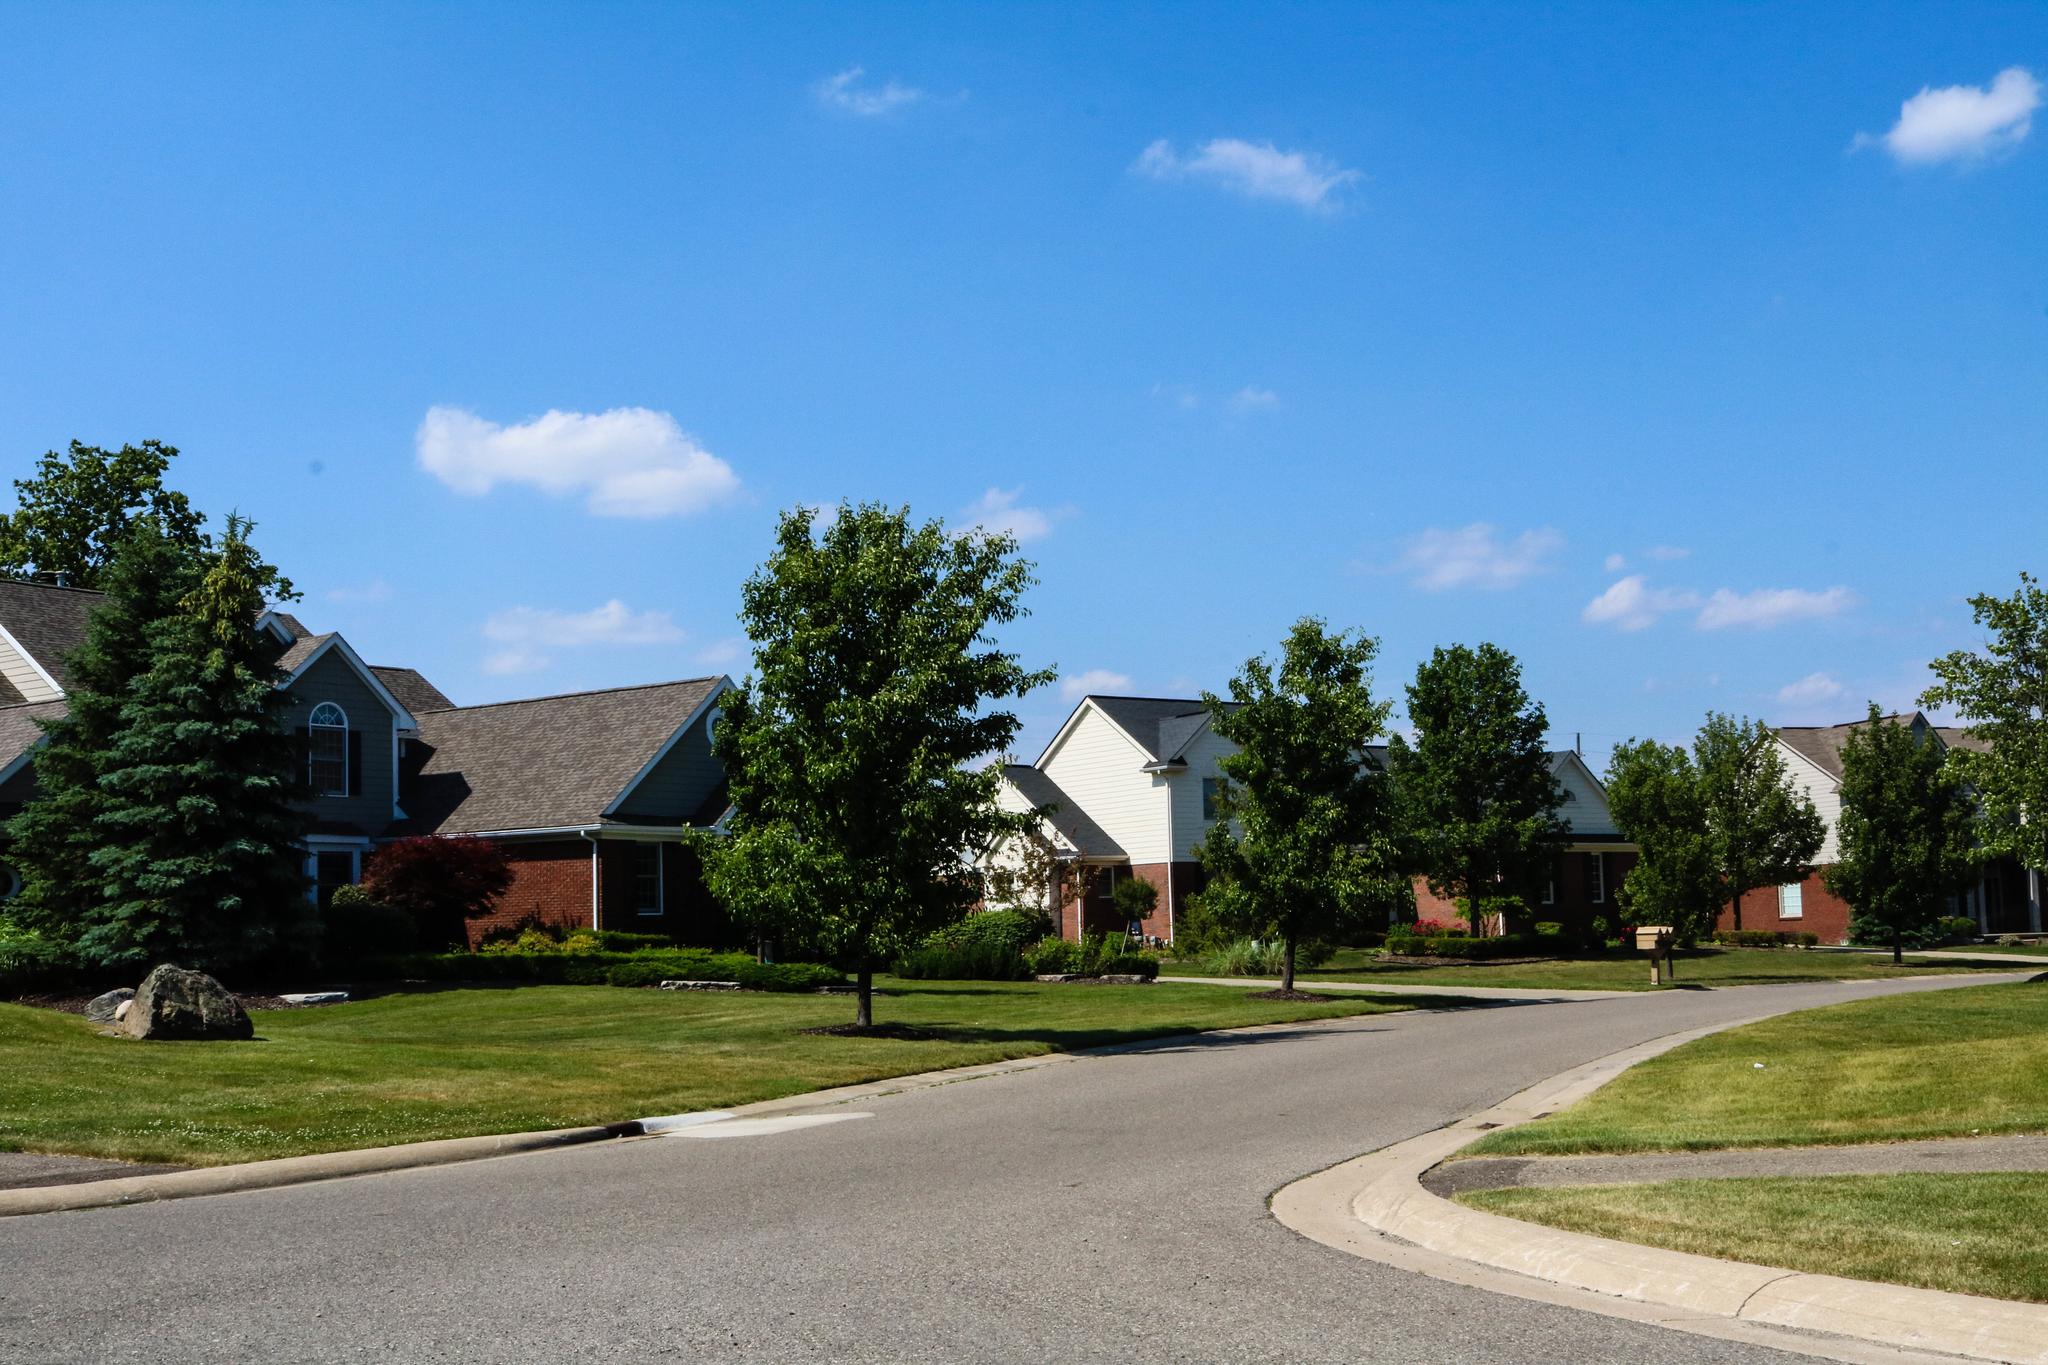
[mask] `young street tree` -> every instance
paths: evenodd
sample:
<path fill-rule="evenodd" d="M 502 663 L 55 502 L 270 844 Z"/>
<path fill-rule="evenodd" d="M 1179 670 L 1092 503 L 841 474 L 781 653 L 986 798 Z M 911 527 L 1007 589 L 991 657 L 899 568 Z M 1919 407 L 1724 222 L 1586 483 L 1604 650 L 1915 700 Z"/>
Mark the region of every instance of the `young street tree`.
<path fill-rule="evenodd" d="M 1385 773 L 1366 761 L 1366 747 L 1383 732 L 1389 704 L 1372 699 L 1369 670 L 1378 646 L 1373 638 L 1329 633 L 1319 619 L 1303 618 L 1289 631 L 1277 670 L 1264 656 L 1249 659 L 1230 684 L 1231 702 L 1203 693 L 1212 728 L 1238 750 L 1220 760 L 1219 817 L 1196 852 L 1209 880 L 1198 896 L 1202 914 L 1241 933 L 1279 937 L 1284 945 L 1282 992 L 1293 992 L 1297 946 L 1324 937 L 1396 902 L 1402 884 L 1393 809 Z"/>
<path fill-rule="evenodd" d="M 991 628 L 1017 620 L 1032 571 L 1009 536 L 952 535 L 938 522 L 913 525 L 908 509 L 844 505 L 820 527 L 810 508 L 781 516 L 776 550 L 743 587 L 742 619 L 755 646 L 755 677 L 725 697 L 715 748 L 728 771 L 733 809 L 727 836 L 700 839 L 708 887 L 735 917 L 765 933 L 824 952 L 857 972 L 857 1028 L 873 1026 L 872 971 L 924 933 L 964 916 L 981 894 L 967 855 L 997 838 L 1035 828 L 1037 815 L 1004 811 L 996 803 L 1000 768 L 971 762 L 1008 749 L 1020 725 L 1014 713 L 988 705 L 1050 682 L 1053 670 L 1026 670 L 991 639 Z"/>
<path fill-rule="evenodd" d="M 2029 900 L 2041 901 L 2040 871 L 2048 860 L 2048 732 L 2048 594 L 2031 574 L 2021 573 L 2019 587 L 2009 599 L 1983 593 L 1970 599 L 1974 621 L 1991 632 L 1982 652 L 1955 651 L 1931 663 L 1937 680 L 1919 699 L 1923 707 L 1948 709 L 1965 721 L 1968 734 L 1988 747 L 1982 751 L 1952 747 L 1948 760 L 1980 805 L 1975 857 L 2011 857 L 2029 871 Z"/>
<path fill-rule="evenodd" d="M 1968 880 L 1974 804 L 1930 737 L 1916 735 L 1908 724 L 1887 720 L 1873 702 L 1866 723 L 1852 730 L 1843 749 L 1842 809 L 1837 826 L 1839 857 L 1824 873 L 1828 887 L 1852 906 L 1852 936 L 1859 941 L 1889 942 L 1898 965 L 1908 938 L 1916 942 L 1943 912 L 1945 898 L 1962 889 Z"/>
<path fill-rule="evenodd" d="M 55 942 L 74 944 L 83 928 L 93 922 L 105 893 L 104 876 L 92 859 L 101 842 L 96 821 L 118 802 L 100 783 L 113 745 L 123 726 L 122 709 L 133 681 L 148 670 L 153 657 L 150 632 L 157 622 L 177 615 L 204 567 L 196 550 L 166 534 L 153 515 L 138 518 L 120 541 L 99 585 L 108 596 L 90 613 L 84 645 L 69 659 L 70 683 L 62 713 L 41 721 L 46 737 L 32 756 L 38 794 L 7 826 L 11 860 L 21 869 L 24 890 L 7 908 L 11 918 Z"/>
<path fill-rule="evenodd" d="M 1771 729 L 1761 721 L 1753 723 L 1721 713 L 1709 713 L 1693 744 L 1693 757 L 1725 902 L 1731 906 L 1733 928 L 1741 930 L 1741 899 L 1749 890 L 1801 880 L 1825 838 L 1825 825 L 1810 799 L 1792 787 Z"/>
<path fill-rule="evenodd" d="M 1689 946 L 1711 931 L 1721 902 L 1721 879 L 1699 774 L 1684 746 L 1632 740 L 1614 750 L 1606 785 L 1609 805 L 1621 834 L 1640 849 L 1638 859 L 1617 893 L 1620 906 L 1635 924 L 1669 924 L 1678 942 Z"/>
<path fill-rule="evenodd" d="M 111 451 L 72 441 L 67 454 L 45 452 L 31 478 L 14 480 L 18 509 L 0 516 L 0 577 L 62 581 L 71 586 L 96 589 L 130 527 L 138 518 L 153 518 L 159 535 L 182 547 L 196 551 L 206 545 L 202 515 L 192 510 L 184 494 L 165 488 L 162 478 L 178 450 L 153 440 Z"/>
<path fill-rule="evenodd" d="M 231 516 L 222 540 L 178 612 L 148 625 L 149 666 L 131 682 L 98 777 L 107 798 L 92 820 L 99 847 L 90 855 L 100 890 L 77 938 L 80 951 L 91 961 L 137 965 L 170 960 L 214 969 L 259 961 L 300 944 L 311 918 L 294 850 L 303 835 L 303 816 L 295 809 L 294 742 L 283 729 L 275 642 L 251 627 L 280 581 L 248 541 L 249 522 Z"/>
<path fill-rule="evenodd" d="M 1390 768 L 1416 862 L 1438 896 L 1466 898 L 1474 936 L 1481 934 L 1485 901 L 1503 895 L 1527 897 L 1548 878 L 1569 834 L 1569 824 L 1557 814 L 1564 798 L 1542 741 L 1548 725 L 1543 707 L 1526 695 L 1515 656 L 1491 644 L 1437 648 L 1407 690 L 1409 720 L 1417 735 L 1413 745 L 1397 735 L 1389 743 Z"/>

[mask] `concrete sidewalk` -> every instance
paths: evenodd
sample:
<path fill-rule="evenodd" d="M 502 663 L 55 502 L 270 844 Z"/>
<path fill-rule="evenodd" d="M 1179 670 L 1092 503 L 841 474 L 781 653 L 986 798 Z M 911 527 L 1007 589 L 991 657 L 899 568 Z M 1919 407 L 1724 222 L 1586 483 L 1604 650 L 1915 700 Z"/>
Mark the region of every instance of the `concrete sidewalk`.
<path fill-rule="evenodd" d="M 1421 1178 L 1424 1188 L 1445 1197 L 1468 1191 L 1520 1187 L 1555 1187 L 1651 1183 L 1669 1180 L 1919 1173 L 1973 1173 L 2048 1171 L 2048 1135 L 2004 1135 L 1833 1146 L 1815 1146 L 1584 1156 L 1488 1157 L 1454 1160 L 1431 1169 Z"/>
<path fill-rule="evenodd" d="M 1647 992 L 1608 990 L 1435 986 L 1364 982 L 1345 982 L 1297 978 L 1296 990 L 1311 993 L 1326 991 L 1424 997 L 1460 998 L 1480 1002 L 1537 1004 L 1639 998 Z M 1161 983 L 1278 988 L 1277 978 L 1232 978 L 1160 976 Z"/>

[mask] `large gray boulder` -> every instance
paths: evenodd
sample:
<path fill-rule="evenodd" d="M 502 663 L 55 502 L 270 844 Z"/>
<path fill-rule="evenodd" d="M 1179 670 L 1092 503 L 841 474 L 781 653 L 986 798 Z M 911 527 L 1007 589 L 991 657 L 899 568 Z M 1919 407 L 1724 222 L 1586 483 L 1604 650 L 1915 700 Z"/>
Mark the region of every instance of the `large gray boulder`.
<path fill-rule="evenodd" d="M 119 1018 L 119 1007 L 134 998 L 136 994 L 134 989 L 124 987 L 109 991 L 93 999 L 85 1006 L 84 1014 L 92 1023 L 111 1024 Z"/>
<path fill-rule="evenodd" d="M 143 1039 L 248 1039 L 253 1037 L 253 1024 L 237 999 L 209 975 L 166 964 L 152 970 L 139 988 L 121 1026 L 131 1036 Z"/>

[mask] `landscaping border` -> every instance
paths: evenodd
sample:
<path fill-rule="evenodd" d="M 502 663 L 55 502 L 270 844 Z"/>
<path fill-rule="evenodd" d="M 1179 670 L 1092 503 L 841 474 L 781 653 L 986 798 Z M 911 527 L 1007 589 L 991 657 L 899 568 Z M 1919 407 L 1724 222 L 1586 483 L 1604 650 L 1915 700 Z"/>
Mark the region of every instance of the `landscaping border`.
<path fill-rule="evenodd" d="M 1781 1014 L 1774 1012 L 1661 1037 L 1558 1074 L 1456 1123 L 1338 1165 L 1279 1189 L 1270 1201 L 1274 1218 L 1295 1231 L 1349 1254 L 1489 1290 L 1711 1336 L 1848 1361 L 1928 1360 L 1940 1355 L 2027 1365 L 2048 1365 L 2048 1306 L 1806 1273 L 1660 1249 L 1564 1231 L 1481 1212 L 1438 1197 L 1420 1185 L 1420 1175 L 1489 1132 L 1545 1116 L 1587 1095 L 1628 1068 L 1692 1040 Z"/>

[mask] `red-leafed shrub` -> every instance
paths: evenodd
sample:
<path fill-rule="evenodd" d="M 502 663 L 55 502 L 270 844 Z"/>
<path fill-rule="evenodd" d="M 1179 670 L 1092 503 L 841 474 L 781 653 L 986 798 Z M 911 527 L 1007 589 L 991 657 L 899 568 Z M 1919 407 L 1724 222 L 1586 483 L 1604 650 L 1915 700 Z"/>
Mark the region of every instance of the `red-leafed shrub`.
<path fill-rule="evenodd" d="M 486 913 L 511 883 L 511 868 L 501 849 L 492 840 L 436 837 L 406 838 L 378 848 L 369 859 L 361 879 L 364 892 L 376 902 L 406 911 L 413 917 L 421 946 L 460 945 L 466 943 L 464 920 Z"/>

